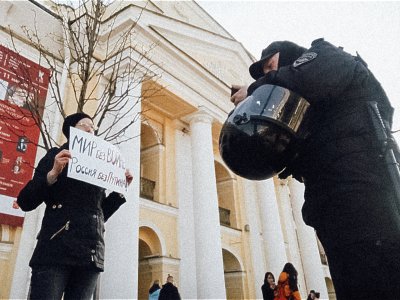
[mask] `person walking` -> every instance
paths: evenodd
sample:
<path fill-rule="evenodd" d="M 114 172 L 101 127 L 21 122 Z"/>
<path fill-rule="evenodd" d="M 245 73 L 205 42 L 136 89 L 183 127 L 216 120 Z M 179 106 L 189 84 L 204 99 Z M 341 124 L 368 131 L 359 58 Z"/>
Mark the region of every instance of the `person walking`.
<path fill-rule="evenodd" d="M 70 126 L 94 134 L 95 129 L 92 118 L 84 113 L 76 113 L 66 117 L 63 124 L 62 131 L 68 141 L 60 147 L 50 149 L 40 161 L 33 177 L 20 192 L 17 198 L 17 203 L 23 211 L 32 211 L 44 202 L 46 206 L 41 228 L 37 238 L 37 243 L 29 264 L 32 269 L 29 299 L 63 299 L 67 300 L 80 299 L 91 299 L 96 286 L 98 276 L 104 269 L 104 233 L 105 229 L 104 224 L 126 201 L 125 197 L 121 194 L 113 192 L 107 196 L 103 188 L 81 181 L 67 177 L 68 163 L 71 157 L 69 149 L 69 138 Z M 131 174 L 127 169 L 126 174 L 127 185 L 131 183 L 133 178 Z"/>

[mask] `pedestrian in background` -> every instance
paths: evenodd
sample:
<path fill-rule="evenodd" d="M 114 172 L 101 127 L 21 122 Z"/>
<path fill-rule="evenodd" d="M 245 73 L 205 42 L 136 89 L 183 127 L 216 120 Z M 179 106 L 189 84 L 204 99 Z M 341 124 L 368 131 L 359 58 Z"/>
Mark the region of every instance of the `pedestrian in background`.
<path fill-rule="evenodd" d="M 181 298 L 177 288 L 174 284 L 174 278 L 169 273 L 168 275 L 166 284 L 164 284 L 160 292 L 159 296 L 159 300 L 180 300 Z"/>
<path fill-rule="evenodd" d="M 270 272 L 266 272 L 265 275 L 264 279 L 264 283 L 261 288 L 262 289 L 263 299 L 264 300 L 274 300 L 276 289 L 275 279 L 274 275 Z"/>
<path fill-rule="evenodd" d="M 159 284 L 159 280 L 155 280 L 153 283 L 152 287 L 149 290 L 149 300 L 155 300 L 159 299 L 159 295 L 161 290 L 161 288 Z"/>
<path fill-rule="evenodd" d="M 290 263 L 286 263 L 279 277 L 277 288 L 277 292 L 274 300 L 301 300 L 300 294 L 298 290 L 298 284 L 297 279 L 298 273 L 294 266 Z"/>

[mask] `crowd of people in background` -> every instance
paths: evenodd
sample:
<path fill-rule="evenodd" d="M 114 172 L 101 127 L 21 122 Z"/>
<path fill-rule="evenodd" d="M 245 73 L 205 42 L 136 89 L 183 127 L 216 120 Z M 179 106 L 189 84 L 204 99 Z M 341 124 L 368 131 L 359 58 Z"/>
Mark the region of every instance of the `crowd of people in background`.
<path fill-rule="evenodd" d="M 301 300 L 301 296 L 298 287 L 298 273 L 296 268 L 289 262 L 284 265 L 283 269 L 278 278 L 278 283 L 276 283 L 274 275 L 270 272 L 265 272 L 264 283 L 261 288 L 263 297 L 264 300 Z M 161 288 L 158 280 L 154 280 L 153 284 L 149 290 L 149 300 L 180 300 L 181 298 L 178 289 L 174 284 L 174 277 L 168 274 L 166 282 Z M 320 293 L 311 289 L 306 300 L 319 300 Z"/>
<path fill-rule="evenodd" d="M 286 263 L 282 271 L 279 276 L 278 283 L 276 283 L 274 275 L 270 272 L 265 272 L 264 283 L 261 288 L 264 300 L 301 300 L 301 296 L 298 289 L 298 284 L 297 279 L 298 273 L 294 266 L 290 263 Z M 319 293 L 311 290 L 308 296 L 307 300 L 315 300 L 319 299 Z"/>

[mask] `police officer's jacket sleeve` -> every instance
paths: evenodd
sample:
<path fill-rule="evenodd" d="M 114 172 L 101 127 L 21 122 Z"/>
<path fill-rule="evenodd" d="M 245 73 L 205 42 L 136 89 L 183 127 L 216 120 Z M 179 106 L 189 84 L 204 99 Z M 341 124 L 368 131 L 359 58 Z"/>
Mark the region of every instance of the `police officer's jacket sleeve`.
<path fill-rule="evenodd" d="M 54 158 L 57 152 L 58 152 L 58 148 L 51 148 L 47 153 L 40 161 L 36 168 L 34 176 L 25 186 L 20 192 L 17 198 L 17 202 L 20 207 L 23 211 L 29 211 L 33 210 L 39 206 L 43 202 L 50 199 L 50 187 L 47 182 L 47 174 L 52 168 L 54 162 Z"/>
<path fill-rule="evenodd" d="M 357 63 L 352 55 L 343 51 L 342 49 L 331 44 L 321 39 L 313 42 L 311 47 L 291 65 L 282 67 L 277 70 L 268 73 L 265 79 L 266 83 L 278 85 L 289 89 L 299 94 L 308 100 L 311 104 L 316 102 L 329 101 L 336 99 L 344 92 L 352 81 Z"/>

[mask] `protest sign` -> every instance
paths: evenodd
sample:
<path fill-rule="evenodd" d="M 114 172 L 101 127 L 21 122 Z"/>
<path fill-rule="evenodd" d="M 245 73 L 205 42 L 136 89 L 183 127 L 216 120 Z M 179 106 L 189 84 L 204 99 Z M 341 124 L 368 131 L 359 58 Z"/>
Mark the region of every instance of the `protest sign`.
<path fill-rule="evenodd" d="M 72 127 L 70 129 L 70 143 L 69 147 L 72 157 L 69 162 L 68 169 L 68 177 L 76 179 L 117 192 L 125 194 L 127 190 L 127 184 L 125 174 L 125 162 L 118 148 L 110 143 L 94 135 Z"/>

